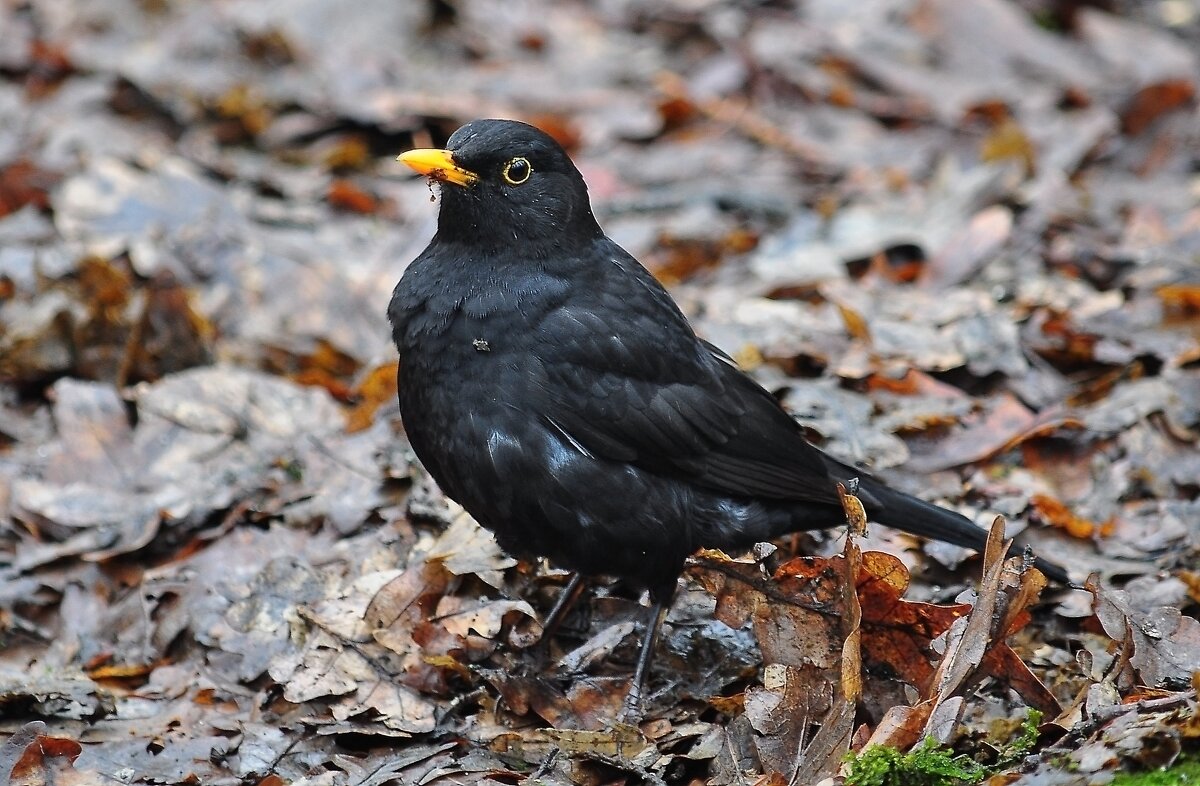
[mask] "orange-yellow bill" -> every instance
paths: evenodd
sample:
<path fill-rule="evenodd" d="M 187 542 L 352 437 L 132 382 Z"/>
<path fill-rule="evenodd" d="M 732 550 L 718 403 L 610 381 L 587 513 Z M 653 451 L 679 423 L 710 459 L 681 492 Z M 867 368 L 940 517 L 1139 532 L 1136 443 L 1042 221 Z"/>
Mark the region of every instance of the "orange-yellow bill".
<path fill-rule="evenodd" d="M 471 186 L 479 179 L 478 175 L 457 165 L 449 151 L 441 149 L 414 149 L 399 155 L 396 160 L 408 166 L 417 172 L 439 181 L 452 183 L 461 186 Z"/>

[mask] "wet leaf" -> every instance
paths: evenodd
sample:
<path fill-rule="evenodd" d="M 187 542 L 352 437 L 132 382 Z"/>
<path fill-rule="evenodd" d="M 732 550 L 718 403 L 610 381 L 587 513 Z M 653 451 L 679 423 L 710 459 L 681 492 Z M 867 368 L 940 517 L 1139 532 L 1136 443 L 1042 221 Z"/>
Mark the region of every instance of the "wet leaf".
<path fill-rule="evenodd" d="M 1095 614 L 1109 637 L 1119 640 L 1131 635 L 1134 647 L 1131 662 L 1145 684 L 1152 687 L 1176 687 L 1187 683 L 1192 673 L 1200 669 L 1200 624 L 1194 617 L 1184 616 L 1178 607 L 1142 604 L 1126 592 L 1093 587 Z"/>

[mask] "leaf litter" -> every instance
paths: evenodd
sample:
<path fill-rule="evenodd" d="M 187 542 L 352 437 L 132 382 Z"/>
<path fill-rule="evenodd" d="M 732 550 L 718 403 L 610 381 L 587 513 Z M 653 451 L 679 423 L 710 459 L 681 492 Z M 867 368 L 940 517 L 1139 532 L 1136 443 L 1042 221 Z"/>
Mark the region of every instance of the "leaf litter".
<path fill-rule="evenodd" d="M 328 0 L 199 4 L 35 1 L 0 7 L 0 14 L 0 442 L 0 727 L 0 783 L 350 784 L 465 782 L 831 783 L 845 775 L 843 754 L 879 742 L 910 749 L 927 736 L 989 764 L 1002 760 L 996 729 L 1042 711 L 1036 744 L 1003 783 L 1060 784 L 1167 765 L 1197 745 L 1200 374 L 1195 111 L 1200 25 L 1177 3 L 1072 6 L 1033 0 L 774 4 L 368 3 L 349 12 Z M 874 530 L 845 539 L 807 533 L 745 555 L 698 554 L 665 627 L 641 724 L 614 724 L 636 651 L 642 598 L 601 580 L 548 643 L 539 624 L 565 579 L 550 566 L 511 560 L 466 515 L 441 499 L 409 452 L 398 416 L 384 307 L 393 282 L 434 230 L 429 190 L 390 164 L 399 149 L 434 144 L 475 115 L 521 116 L 553 131 L 581 165 L 605 229 L 667 282 L 696 325 L 772 389 L 822 448 L 982 522 L 1006 518 L 983 557 Z M 1086 590 L 1057 590 L 1001 548 L 1005 530 L 1070 569 Z"/>

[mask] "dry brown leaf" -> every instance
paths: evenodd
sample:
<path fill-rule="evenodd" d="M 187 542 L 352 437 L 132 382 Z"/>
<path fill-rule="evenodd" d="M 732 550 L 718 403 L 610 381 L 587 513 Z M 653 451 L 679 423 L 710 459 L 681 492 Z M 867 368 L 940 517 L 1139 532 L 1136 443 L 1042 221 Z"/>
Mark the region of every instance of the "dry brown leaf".
<path fill-rule="evenodd" d="M 1165 306 L 1182 314 L 1195 314 L 1200 313 L 1200 283 L 1189 282 L 1185 283 L 1168 284 L 1158 287 L 1155 291 Z"/>
<path fill-rule="evenodd" d="M 860 500 L 855 496 L 853 490 L 848 491 L 845 485 L 839 482 L 836 487 L 847 523 L 850 535 L 861 538 L 866 534 L 868 519 L 865 509 Z"/>
<path fill-rule="evenodd" d="M 347 415 L 347 431 L 351 433 L 367 429 L 373 421 L 376 413 L 380 407 L 393 402 L 397 394 L 397 363 L 392 362 L 376 366 L 367 371 L 358 381 L 351 395 L 354 403 Z"/>
<path fill-rule="evenodd" d="M 1179 608 L 1168 606 L 1142 607 L 1138 599 L 1121 590 L 1112 590 L 1089 584 L 1088 588 L 1092 591 L 1094 611 L 1104 630 L 1109 636 L 1119 641 L 1128 635 L 1132 637 L 1133 651 L 1131 662 L 1145 684 L 1151 687 L 1175 687 L 1188 682 L 1194 672 L 1200 670 L 1200 623 L 1195 618 L 1183 615 Z"/>
<path fill-rule="evenodd" d="M 840 667 L 840 682 L 833 698 L 833 705 L 825 715 L 818 729 L 796 760 L 791 783 L 814 783 L 833 775 L 839 770 L 850 747 L 856 708 L 863 689 L 861 641 L 862 637 L 861 626 L 862 612 L 856 588 L 862 557 L 854 538 L 848 537 L 843 552 L 846 573 L 843 585 L 843 631 L 845 639 L 842 647 Z"/>
<path fill-rule="evenodd" d="M 867 552 L 862 555 L 863 565 L 859 574 L 858 595 L 863 614 L 862 625 L 864 663 L 868 670 L 884 669 L 923 691 L 927 689 L 934 672 L 931 642 L 947 631 L 954 622 L 968 612 L 971 607 L 961 604 L 943 606 L 905 600 L 902 595 L 907 589 L 909 580 L 908 571 L 897 557 L 880 552 Z"/>
<path fill-rule="evenodd" d="M 754 613 L 756 602 L 754 594 L 744 592 L 743 584 L 760 584 L 764 581 L 763 571 L 756 561 L 744 559 L 736 560 L 716 549 L 705 549 L 698 552 L 692 559 L 699 569 L 696 573 L 701 583 L 716 599 L 715 618 L 734 629 L 742 627 Z"/>
<path fill-rule="evenodd" d="M 867 321 L 856 311 L 849 306 L 841 303 L 835 303 L 836 306 L 848 333 L 851 337 L 869 344 L 871 340 L 871 332 Z"/>
<path fill-rule="evenodd" d="M 82 752 L 82 746 L 75 739 L 38 734 L 24 749 L 19 758 L 8 773 L 0 771 L 0 777 L 7 786 L 82 786 L 102 777 L 97 773 L 80 772 L 73 765 Z"/>
<path fill-rule="evenodd" d="M 516 560 L 503 552 L 496 542 L 493 533 L 479 526 L 458 504 L 451 503 L 451 524 L 441 535 L 428 554 L 427 559 L 439 562 L 453 575 L 476 575 L 491 586 L 499 588 L 503 585 L 502 571 L 516 564 Z"/>
<path fill-rule="evenodd" d="M 1060 501 L 1047 494 L 1034 494 L 1030 500 L 1030 505 L 1042 520 L 1064 530 L 1073 537 L 1083 539 L 1091 539 L 1097 537 L 1106 537 L 1112 534 L 1115 523 L 1113 519 L 1098 524 L 1078 515 Z"/>
<path fill-rule="evenodd" d="M 534 620 L 537 615 L 531 606 L 525 601 L 509 600 L 467 599 L 447 596 L 440 599 L 435 614 L 437 621 L 451 633 L 463 637 L 475 635 L 490 639 L 496 639 L 505 624 L 512 624 L 512 620 L 520 615 Z"/>
<path fill-rule="evenodd" d="M 933 703 L 925 701 L 913 706 L 898 705 L 891 707 L 862 747 L 877 745 L 884 745 L 900 750 L 908 750 L 922 740 L 924 731 L 933 708 Z"/>
<path fill-rule="evenodd" d="M 1125 133 L 1134 136 L 1139 135 L 1160 117 L 1181 107 L 1186 105 L 1194 98 L 1196 91 L 1193 81 L 1189 79 L 1174 79 L 1146 86 L 1135 94 L 1121 114 L 1122 129 Z"/>
<path fill-rule="evenodd" d="M 533 712 L 557 730 L 603 732 L 595 736 L 584 736 L 585 744 L 625 746 L 626 737 L 619 724 L 614 727 L 613 720 L 620 712 L 629 687 L 628 679 L 575 678 L 565 691 L 548 679 L 491 672 L 483 675 L 498 691 L 505 705 L 516 715 L 523 716 Z M 635 727 L 634 734 L 640 737 Z"/>
<path fill-rule="evenodd" d="M 1051 408 L 1037 414 L 1032 412 L 1014 396 L 1006 393 L 988 402 L 986 408 L 980 415 L 965 422 L 963 427 L 936 441 L 920 453 L 915 452 L 907 466 L 917 471 L 929 472 L 984 460 L 996 454 L 1017 446 L 1028 439 L 1054 432 L 1065 426 L 1078 425 L 1078 420 L 1063 408 Z"/>
<path fill-rule="evenodd" d="M 982 141 L 980 147 L 980 156 L 983 161 L 992 162 L 1011 160 L 1020 163 L 1027 174 L 1034 174 L 1036 166 L 1036 150 L 1020 124 L 1012 118 L 1006 118 L 997 125 L 991 131 Z"/>

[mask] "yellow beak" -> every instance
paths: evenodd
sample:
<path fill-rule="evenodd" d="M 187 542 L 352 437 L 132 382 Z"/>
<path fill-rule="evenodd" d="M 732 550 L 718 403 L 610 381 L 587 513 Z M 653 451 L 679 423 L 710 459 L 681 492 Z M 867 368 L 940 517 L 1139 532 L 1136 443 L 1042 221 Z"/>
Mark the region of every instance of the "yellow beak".
<path fill-rule="evenodd" d="M 417 172 L 439 181 L 452 183 L 464 187 L 473 185 L 479 178 L 477 174 L 458 166 L 454 161 L 450 151 L 441 149 L 414 149 L 399 155 L 396 160 L 405 164 Z"/>

